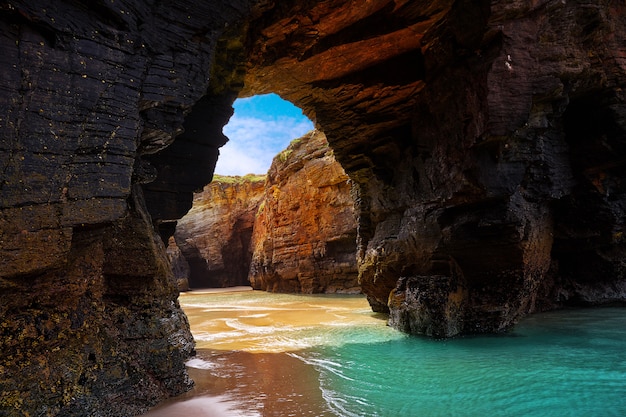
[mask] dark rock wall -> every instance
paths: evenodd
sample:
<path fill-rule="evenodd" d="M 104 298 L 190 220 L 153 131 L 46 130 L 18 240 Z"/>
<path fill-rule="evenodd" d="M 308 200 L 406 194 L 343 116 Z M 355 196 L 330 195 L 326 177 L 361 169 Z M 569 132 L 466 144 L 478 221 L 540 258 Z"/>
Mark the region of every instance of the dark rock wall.
<path fill-rule="evenodd" d="M 371 2 L 357 10 L 344 1 L 277 7 L 253 22 L 245 92 L 276 91 L 301 106 L 326 134 L 339 160 L 357 186 L 360 283 L 374 310 L 392 312 L 391 324 L 405 330 L 443 336 L 505 329 L 526 313 L 565 304 L 596 303 L 624 300 L 625 243 L 623 239 L 625 106 L 623 89 L 625 82 L 624 4 L 598 1 L 505 1 Z"/>
<path fill-rule="evenodd" d="M 188 175 L 193 160 L 211 168 L 223 139 L 220 125 L 216 132 L 206 132 L 206 124 L 229 118 L 232 98 L 209 116 L 203 115 L 204 125 L 191 116 L 186 124 L 187 131 L 165 157 L 158 154 L 181 133 L 186 115 L 207 102 L 200 99 L 209 88 L 211 66 L 224 28 L 253 12 L 247 1 L 201 2 L 192 6 L 186 2 L 132 1 L 0 1 L 0 297 L 0 414 L 10 416 L 128 416 L 137 414 L 164 398 L 184 392 L 191 386 L 183 364 L 194 348 L 188 324 L 177 302 L 178 293 L 164 252 L 164 246 L 152 223 L 175 218 L 185 211 L 179 207 L 191 202 L 191 191 L 202 187 L 211 177 L 210 169 Z M 183 187 L 172 187 L 168 176 L 178 176 Z M 142 190 L 141 185 L 150 182 L 154 184 Z"/>
<path fill-rule="evenodd" d="M 273 91 L 301 106 L 325 133 L 336 155 L 357 188 L 359 282 L 375 310 L 391 310 L 392 324 L 405 330 L 440 336 L 505 329 L 529 311 L 561 305 L 625 300 L 624 177 L 626 54 L 626 5 L 602 0 L 474 1 L 369 1 L 357 6 L 346 0 L 261 2 L 253 10 L 246 1 L 164 2 L 156 0 L 75 1 L 71 0 L 0 1 L 0 257 L 0 410 L 7 415 L 128 416 L 188 386 L 182 361 L 192 348 L 188 328 L 176 301 L 176 291 L 156 229 L 165 238 L 173 233 L 173 222 L 191 206 L 191 194 L 208 182 L 218 147 L 225 140 L 220 130 L 245 79 L 244 95 Z"/>
<path fill-rule="evenodd" d="M 177 290 L 172 279 L 167 260 L 163 256 L 163 245 L 145 216 L 131 208 L 127 214 L 112 224 L 76 226 L 72 228 L 72 238 L 68 253 L 61 266 L 44 273 L 2 277 L 0 383 L 0 412 L 8 416 L 35 415 L 84 416 L 135 415 L 165 397 L 182 393 L 191 385 L 183 364 L 194 348 L 187 320 L 177 303 Z"/>

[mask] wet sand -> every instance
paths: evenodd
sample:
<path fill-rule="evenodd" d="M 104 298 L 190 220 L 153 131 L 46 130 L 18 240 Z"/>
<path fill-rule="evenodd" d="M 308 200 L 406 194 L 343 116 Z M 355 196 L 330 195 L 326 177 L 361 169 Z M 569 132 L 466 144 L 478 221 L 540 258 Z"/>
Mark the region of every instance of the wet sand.
<path fill-rule="evenodd" d="M 181 294 L 180 302 L 189 320 L 192 332 L 198 349 L 228 350 L 239 350 L 256 353 L 274 353 L 295 351 L 322 344 L 327 341 L 319 341 L 320 329 L 331 330 L 346 326 L 367 325 L 381 325 L 381 316 L 372 312 L 364 296 L 302 295 L 275 294 L 258 291 L 246 292 L 194 293 Z"/>
<path fill-rule="evenodd" d="M 330 296 L 301 296 L 270 294 L 255 291 L 251 294 L 248 286 L 228 290 L 197 290 L 181 294 L 180 301 L 189 319 L 197 348 L 197 356 L 188 362 L 189 374 L 196 384 L 192 391 L 164 403 L 147 413 L 146 417 L 210 417 L 305 416 L 328 417 L 337 416 L 329 410 L 320 388 L 319 373 L 314 367 L 298 358 L 297 352 L 320 343 L 318 329 L 324 327 L 330 329 L 367 321 L 379 324 L 380 319 L 374 315 L 363 297 L 347 296 L 341 299 Z"/>
<path fill-rule="evenodd" d="M 161 405 L 147 413 L 146 417 L 187 417 L 282 416 L 334 416 L 325 405 L 319 385 L 319 373 L 310 366 L 286 353 L 252 353 L 240 351 L 214 351 L 203 349 L 188 364 L 189 374 L 196 384 L 193 390 Z"/>
<path fill-rule="evenodd" d="M 144 416 L 157 417 L 192 416 L 227 417 L 242 416 L 247 414 L 236 413 L 229 405 L 228 400 L 217 397 L 205 397 L 199 396 L 191 399 L 172 402 L 167 402 L 144 415 Z"/>
<path fill-rule="evenodd" d="M 181 293 L 181 297 L 190 296 L 201 294 L 210 294 L 229 293 L 240 292 L 253 291 L 253 288 L 249 286 L 235 286 L 237 287 L 215 288 L 195 288 L 191 290 Z"/>

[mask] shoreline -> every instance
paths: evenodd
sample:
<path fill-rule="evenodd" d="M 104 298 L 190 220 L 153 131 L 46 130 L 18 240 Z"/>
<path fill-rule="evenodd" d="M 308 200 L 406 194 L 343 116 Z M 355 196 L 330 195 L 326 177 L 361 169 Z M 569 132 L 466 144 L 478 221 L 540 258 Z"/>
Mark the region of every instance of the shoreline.
<path fill-rule="evenodd" d="M 141 416 L 144 417 L 207 417 L 236 417 L 293 416 L 337 417 L 327 407 L 320 386 L 320 374 L 315 368 L 287 352 L 275 353 L 253 353 L 241 351 L 223 351 L 208 349 L 199 349 L 196 355 L 187 362 L 187 368 L 190 377 L 195 383 L 194 387 L 188 392 L 167 400 Z"/>
<path fill-rule="evenodd" d="M 235 287 L 213 288 L 196 288 L 185 291 L 180 291 L 180 296 L 189 295 L 211 294 L 224 293 L 236 292 L 240 292 L 255 291 L 251 286 L 233 286 Z"/>
<path fill-rule="evenodd" d="M 162 417 L 187 416 L 191 417 L 195 416 L 228 417 L 242 417 L 241 412 L 232 410 L 234 403 L 223 396 L 214 396 L 209 395 L 190 398 L 185 400 L 181 400 L 177 397 L 167 400 L 163 403 L 157 406 L 141 416 L 150 417 Z"/>

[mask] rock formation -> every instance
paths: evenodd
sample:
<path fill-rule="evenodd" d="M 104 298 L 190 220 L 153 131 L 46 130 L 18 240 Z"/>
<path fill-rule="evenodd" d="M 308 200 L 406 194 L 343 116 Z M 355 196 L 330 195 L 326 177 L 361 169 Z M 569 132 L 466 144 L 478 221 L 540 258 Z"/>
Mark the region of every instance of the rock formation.
<path fill-rule="evenodd" d="M 242 177 L 231 177 L 217 176 L 202 192 L 195 194 L 192 209 L 177 224 L 175 235 L 176 242 L 189 266 L 189 283 L 191 287 L 199 288 L 249 285 L 248 276 L 252 254 L 251 241 L 256 214 L 263 198 L 265 176 L 250 175 Z"/>
<path fill-rule="evenodd" d="M 192 209 L 177 223 L 175 235 L 167 249 L 175 272 L 188 275 L 190 286 L 196 288 L 252 285 L 256 289 L 280 292 L 329 293 L 341 292 L 356 293 L 360 291 L 357 279 L 356 256 L 356 223 L 349 179 L 335 158 L 322 132 L 314 131 L 292 142 L 288 148 L 275 157 L 267 177 L 251 175 L 240 177 L 217 176 L 201 193 L 195 194 Z"/>
<path fill-rule="evenodd" d="M 187 260 L 176 243 L 175 239 L 173 236 L 169 238 L 166 251 L 176 283 L 177 288 L 181 291 L 188 291 L 189 289 L 190 266 Z"/>
<path fill-rule="evenodd" d="M 137 415 L 164 398 L 184 392 L 191 386 L 183 364 L 194 349 L 188 322 L 177 302 L 178 293 L 155 223 L 161 233 L 170 225 L 160 222 L 178 219 L 191 205 L 191 193 L 209 182 L 218 147 L 226 141 L 220 130 L 232 112 L 230 105 L 237 93 L 204 99 L 212 79 L 209 74 L 222 31 L 254 12 L 246 0 L 199 2 L 190 13 L 186 5 L 147 0 L 78 2 L 37 0 L 0 1 L 0 73 L 1 81 L 0 116 L 0 416 L 126 416 Z M 223 103 L 207 115 L 195 116 L 192 107 L 202 108 L 216 102 Z M 206 125 L 216 126 L 215 132 L 205 132 Z M 180 179 L 173 188 L 171 176 Z"/>
<path fill-rule="evenodd" d="M 503 330 L 531 311 L 567 304 L 615 302 L 626 300 L 626 241 L 624 234 L 626 127 L 626 4 L 596 0 L 464 0 L 280 1 L 249 0 L 168 2 L 149 0 L 89 1 L 12 0 L 0 2 L 0 68 L 2 92 L 0 111 L 0 410 L 7 415 L 128 416 L 189 386 L 182 363 L 191 350 L 189 331 L 176 301 L 176 291 L 161 241 L 172 235 L 174 223 L 191 207 L 192 194 L 208 183 L 235 96 L 273 91 L 299 105 L 323 132 L 357 190 L 359 280 L 374 310 L 391 311 L 392 323 L 403 329 L 440 336 Z"/>
<path fill-rule="evenodd" d="M 322 132 L 314 131 L 295 140 L 283 151 L 275 157 L 268 172 L 264 197 L 254 225 L 252 262 L 250 270 L 249 280 L 253 288 L 276 292 L 310 293 L 361 292 L 357 279 L 356 254 L 356 222 L 349 178 L 336 160 Z"/>
<path fill-rule="evenodd" d="M 351 2 L 332 1 L 308 5 L 301 3 L 274 8 L 251 23 L 248 41 L 248 67 L 243 94 L 275 91 L 300 106 L 325 134 L 336 155 L 355 185 L 357 193 L 359 275 L 362 288 L 375 311 L 391 311 L 391 324 L 403 330 L 440 336 L 505 330 L 526 313 L 565 304 L 612 302 L 626 299 L 626 242 L 623 237 L 626 116 L 624 89 L 626 82 L 626 5 L 594 1 L 373 1 L 355 8 Z"/>

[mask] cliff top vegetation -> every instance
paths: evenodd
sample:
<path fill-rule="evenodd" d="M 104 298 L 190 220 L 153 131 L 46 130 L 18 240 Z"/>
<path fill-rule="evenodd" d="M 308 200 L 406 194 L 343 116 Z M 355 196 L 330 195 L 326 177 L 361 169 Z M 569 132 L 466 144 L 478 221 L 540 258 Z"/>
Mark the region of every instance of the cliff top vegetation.
<path fill-rule="evenodd" d="M 223 175 L 215 174 L 212 181 L 214 183 L 235 184 L 247 182 L 261 182 L 265 181 L 266 175 L 254 174 L 247 174 L 243 176 L 227 176 Z"/>

